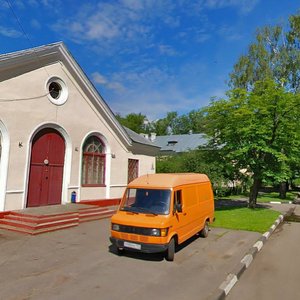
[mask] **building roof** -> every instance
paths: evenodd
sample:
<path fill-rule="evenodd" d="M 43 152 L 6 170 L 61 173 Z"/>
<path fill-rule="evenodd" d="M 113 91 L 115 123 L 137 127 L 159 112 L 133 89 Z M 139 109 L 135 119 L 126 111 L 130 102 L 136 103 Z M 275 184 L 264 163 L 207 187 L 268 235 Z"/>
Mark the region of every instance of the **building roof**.
<path fill-rule="evenodd" d="M 110 108 L 71 54 L 63 42 L 59 42 L 50 44 L 28 49 L 0 55 L 0 82 L 51 64 L 58 62 L 62 62 L 75 79 L 81 88 L 86 94 L 97 110 L 102 113 L 102 115 L 109 125 L 128 149 L 137 154 L 149 154 L 153 155 L 153 149 L 158 150 L 158 146 L 144 140 L 136 140 L 138 135 L 132 131 L 130 132 L 123 127 L 118 121 Z M 143 147 L 136 147 L 136 143 L 143 144 Z"/>
<path fill-rule="evenodd" d="M 128 128 L 124 126 L 123 126 L 128 135 L 129 135 L 134 142 L 142 144 L 145 144 L 154 147 L 159 148 L 161 147 L 157 145 L 150 141 L 140 134 L 139 134 Z"/>
<path fill-rule="evenodd" d="M 181 135 L 172 135 L 160 136 L 156 136 L 154 143 L 159 146 L 161 147 L 160 153 L 177 153 L 186 152 L 190 150 L 194 150 L 198 148 L 199 146 L 203 146 L 207 144 L 208 140 L 207 136 L 204 134 L 185 134 Z"/>
<path fill-rule="evenodd" d="M 193 173 L 159 173 L 155 174 L 150 174 L 138 177 L 134 180 L 128 184 L 128 187 L 141 187 L 148 188 L 146 187 L 153 188 L 172 188 L 178 186 L 195 183 L 205 182 L 209 182 L 209 178 L 205 174 Z"/>
<path fill-rule="evenodd" d="M 160 147 L 147 139 L 141 135 L 128 128 L 124 126 L 123 126 L 128 135 L 131 139 L 135 148 L 135 149 L 140 148 L 144 146 L 148 147 L 148 149 L 152 148 L 152 151 L 151 151 L 153 155 L 157 155 L 159 151 Z"/>

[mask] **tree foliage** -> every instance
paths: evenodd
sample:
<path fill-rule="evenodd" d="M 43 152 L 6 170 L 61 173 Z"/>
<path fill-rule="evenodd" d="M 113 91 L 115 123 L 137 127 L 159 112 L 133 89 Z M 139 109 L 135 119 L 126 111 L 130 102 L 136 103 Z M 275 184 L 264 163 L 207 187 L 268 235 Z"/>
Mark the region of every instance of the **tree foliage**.
<path fill-rule="evenodd" d="M 263 27 L 258 30 L 254 42 L 249 45 L 247 53 L 239 58 L 230 75 L 229 85 L 231 90 L 227 93 L 228 99 L 213 100 L 207 108 L 192 111 L 181 116 L 176 112 L 169 112 L 164 118 L 151 122 L 145 123 L 146 117 L 140 114 L 131 114 L 125 117 L 117 116 L 122 124 L 139 133 L 155 132 L 159 135 L 178 134 L 187 134 L 191 130 L 195 133 L 208 133 L 211 137 L 210 151 L 197 150 L 177 156 L 159 159 L 157 166 L 159 172 L 203 172 L 208 174 L 216 186 L 220 186 L 227 181 L 245 180 L 251 176 L 252 184 L 249 200 L 250 206 L 255 207 L 259 186 L 264 182 L 271 182 L 281 184 L 295 175 L 300 177 L 300 135 L 298 127 L 300 112 L 300 13 L 291 16 L 286 27 L 280 25 Z"/>
<path fill-rule="evenodd" d="M 208 121 L 207 128 L 207 132 L 211 137 L 210 147 L 217 149 L 221 149 L 225 158 L 232 163 L 236 170 L 246 170 L 244 171 L 253 177 L 253 183 L 249 199 L 250 206 L 254 207 L 256 204 L 258 189 L 263 180 L 267 178 L 271 178 L 277 182 L 281 182 L 289 178 L 291 170 L 290 166 L 292 161 L 296 159 L 300 154 L 300 135 L 299 130 L 300 112 L 299 108 L 300 102 L 300 96 L 286 91 L 283 87 L 273 81 L 268 80 L 255 82 L 252 90 L 248 91 L 240 88 L 229 91 L 227 100 L 222 99 L 211 103 L 206 110 L 206 117 Z"/>
<path fill-rule="evenodd" d="M 153 121 L 148 121 L 148 117 L 142 114 L 131 113 L 123 117 L 119 114 L 116 115 L 117 120 L 123 125 L 138 133 L 149 133 L 154 132 L 158 135 L 183 134 L 187 134 L 191 131 L 194 133 L 200 133 L 204 131 L 205 125 L 205 119 L 202 110 L 193 110 L 186 114 L 180 115 L 176 112 L 168 112 L 166 117 Z"/>
<path fill-rule="evenodd" d="M 299 92 L 300 88 L 300 14 L 297 15 L 292 15 L 289 19 L 289 25 L 286 29 L 282 26 L 267 26 L 259 29 L 256 35 L 255 41 L 249 45 L 247 53 L 239 58 L 230 75 L 230 88 L 243 88 L 249 90 L 253 87 L 256 81 L 271 79 L 285 87 L 288 91 Z"/>
<path fill-rule="evenodd" d="M 152 130 L 149 127 L 149 123 L 146 116 L 140 113 L 139 114 L 133 113 L 131 113 L 123 117 L 119 114 L 116 114 L 116 117 L 119 122 L 124 126 L 138 133 L 148 133 Z"/>
<path fill-rule="evenodd" d="M 228 164 L 228 161 L 224 160 L 221 155 L 220 151 L 216 150 L 212 151 L 208 151 L 205 149 L 198 149 L 176 155 L 158 158 L 156 166 L 156 172 L 161 173 L 180 173 L 189 172 L 204 173 L 208 175 L 213 185 L 214 190 L 216 194 L 220 194 L 229 181 L 233 182 L 235 178 L 234 171 L 231 164 Z"/>

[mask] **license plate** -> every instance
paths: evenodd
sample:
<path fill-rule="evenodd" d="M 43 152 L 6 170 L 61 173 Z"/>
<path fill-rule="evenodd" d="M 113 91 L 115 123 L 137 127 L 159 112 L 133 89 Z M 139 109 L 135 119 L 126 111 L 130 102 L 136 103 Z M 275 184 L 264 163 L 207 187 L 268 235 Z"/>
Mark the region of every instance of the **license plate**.
<path fill-rule="evenodd" d="M 132 249 L 141 250 L 141 245 L 139 244 L 127 242 L 124 242 L 124 247 L 130 248 Z"/>

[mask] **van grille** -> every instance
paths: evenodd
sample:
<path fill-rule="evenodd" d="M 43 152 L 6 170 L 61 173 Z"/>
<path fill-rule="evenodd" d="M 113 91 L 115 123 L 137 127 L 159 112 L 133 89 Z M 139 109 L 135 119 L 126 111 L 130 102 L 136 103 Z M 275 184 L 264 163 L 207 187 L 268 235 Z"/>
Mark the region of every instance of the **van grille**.
<path fill-rule="evenodd" d="M 148 236 L 151 235 L 151 230 L 153 229 L 149 228 L 137 227 L 123 225 L 119 225 L 120 227 L 119 232 L 122 232 L 131 234 L 135 234 Z"/>

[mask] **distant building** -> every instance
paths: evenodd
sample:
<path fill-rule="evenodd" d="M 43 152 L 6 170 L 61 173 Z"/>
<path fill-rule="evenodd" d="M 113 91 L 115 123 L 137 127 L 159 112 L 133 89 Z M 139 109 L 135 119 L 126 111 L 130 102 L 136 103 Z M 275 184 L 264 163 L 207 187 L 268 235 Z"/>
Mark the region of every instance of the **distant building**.
<path fill-rule="evenodd" d="M 204 146 L 207 144 L 208 140 L 205 134 L 189 134 L 175 135 L 157 136 L 151 139 L 152 142 L 156 145 L 160 147 L 160 150 L 158 154 L 162 156 L 165 155 L 172 155 L 190 151 L 191 150 L 195 150 L 200 146 Z"/>

